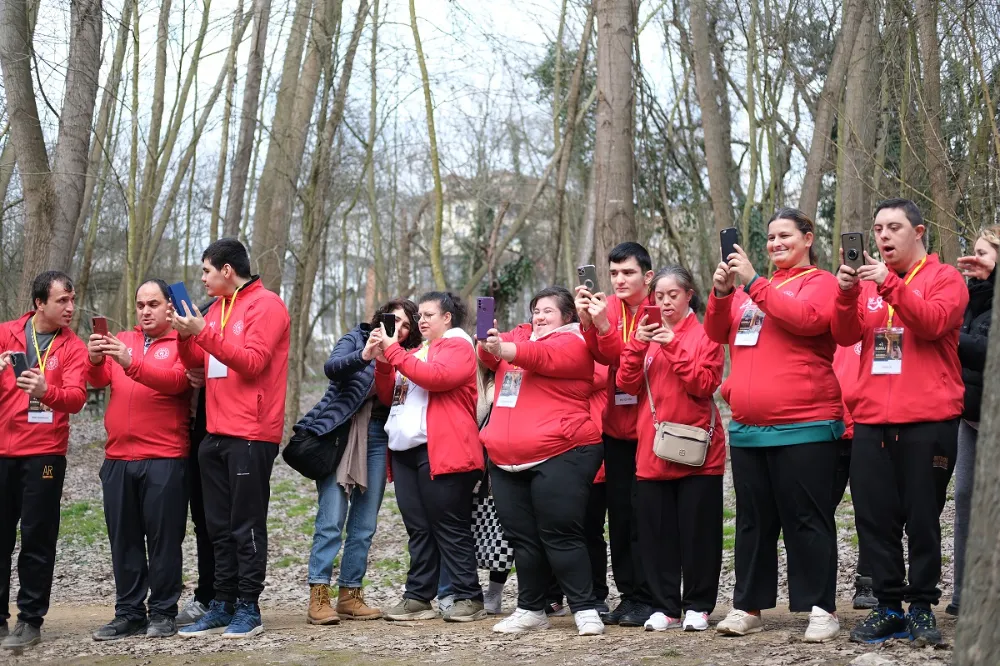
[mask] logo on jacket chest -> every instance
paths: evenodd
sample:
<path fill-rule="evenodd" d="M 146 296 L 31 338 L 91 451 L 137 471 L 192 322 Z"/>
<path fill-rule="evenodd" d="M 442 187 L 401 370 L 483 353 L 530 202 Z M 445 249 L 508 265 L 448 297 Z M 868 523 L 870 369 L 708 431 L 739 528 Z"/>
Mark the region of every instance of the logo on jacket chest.
<path fill-rule="evenodd" d="M 164 360 L 170 358 L 170 351 L 166 348 L 159 348 L 154 354 L 154 358 L 158 360 Z"/>
<path fill-rule="evenodd" d="M 869 312 L 876 312 L 880 311 L 883 307 L 884 302 L 882 296 L 877 296 L 868 298 L 867 307 Z"/>
<path fill-rule="evenodd" d="M 238 320 L 232 327 L 232 333 L 237 336 L 242 335 L 244 328 L 244 324 L 242 320 Z"/>
<path fill-rule="evenodd" d="M 854 345 L 854 353 L 858 356 L 860 356 L 862 352 L 862 342 L 859 342 Z"/>
<path fill-rule="evenodd" d="M 46 370 L 54 370 L 60 367 L 60 363 L 58 357 L 53 357 L 48 358 L 46 365 Z"/>

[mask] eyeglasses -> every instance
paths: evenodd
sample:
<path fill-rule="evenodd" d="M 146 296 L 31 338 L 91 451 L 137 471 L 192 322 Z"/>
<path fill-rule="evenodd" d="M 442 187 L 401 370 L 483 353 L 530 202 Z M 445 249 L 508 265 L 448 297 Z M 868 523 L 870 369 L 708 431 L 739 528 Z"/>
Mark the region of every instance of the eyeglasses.
<path fill-rule="evenodd" d="M 427 320 L 428 321 L 441 313 L 437 312 L 421 313 L 417 312 L 416 319 L 419 323 L 419 321 Z"/>

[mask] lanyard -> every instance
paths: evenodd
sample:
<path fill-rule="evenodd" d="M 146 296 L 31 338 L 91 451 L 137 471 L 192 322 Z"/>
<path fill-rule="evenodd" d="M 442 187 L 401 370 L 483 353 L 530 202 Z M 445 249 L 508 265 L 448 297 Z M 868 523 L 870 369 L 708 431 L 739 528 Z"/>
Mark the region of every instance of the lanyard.
<path fill-rule="evenodd" d="M 818 269 L 814 267 L 809 270 L 803 272 L 788 278 L 775 287 L 779 289 L 789 283 L 797 279 L 816 271 Z"/>
<path fill-rule="evenodd" d="M 59 329 L 57 329 L 45 352 L 44 357 L 41 352 L 38 342 L 34 318 L 32 316 L 32 333 L 33 341 L 40 370 L 44 374 L 47 361 L 56 337 L 58 335 Z"/>
<path fill-rule="evenodd" d="M 925 255 L 908 276 L 904 279 L 904 285 L 909 285 L 916 275 L 922 268 L 925 264 L 927 260 L 927 256 Z M 894 309 L 892 305 L 888 305 L 888 316 L 886 328 L 892 328 L 892 326 L 894 315 Z"/>
<path fill-rule="evenodd" d="M 225 328 L 233 312 L 237 296 L 242 286 L 237 288 L 231 298 L 228 313 L 226 307 L 226 301 L 224 296 L 222 300 L 221 311 L 221 327 L 220 334 L 224 339 Z"/>
<path fill-rule="evenodd" d="M 628 344 L 638 325 L 639 314 L 639 310 L 637 309 L 635 317 L 632 318 L 631 323 L 631 328 L 629 327 L 630 319 L 628 315 L 627 309 L 624 301 L 622 301 L 622 338 L 624 343 Z"/>

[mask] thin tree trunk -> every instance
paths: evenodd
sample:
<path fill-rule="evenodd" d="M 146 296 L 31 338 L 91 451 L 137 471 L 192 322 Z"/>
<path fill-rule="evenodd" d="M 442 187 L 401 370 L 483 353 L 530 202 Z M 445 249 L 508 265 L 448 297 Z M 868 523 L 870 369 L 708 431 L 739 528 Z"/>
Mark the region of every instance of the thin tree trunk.
<path fill-rule="evenodd" d="M 376 300 L 381 300 L 386 292 L 387 285 L 381 228 L 379 220 L 375 173 L 374 147 L 377 135 L 377 49 L 379 8 L 380 0 L 374 0 L 373 9 L 372 32 L 370 54 L 370 91 L 369 124 L 367 140 L 367 162 L 366 185 L 373 246 L 376 285 L 375 294 Z"/>
<path fill-rule="evenodd" d="M 220 148 L 216 179 L 210 216 L 210 240 L 214 242 L 219 238 L 220 225 L 222 192 L 225 186 L 225 177 L 228 159 L 229 134 L 233 107 L 233 99 L 237 73 L 235 58 L 229 70 L 222 121 Z M 243 0 L 239 0 L 233 21 L 232 40 L 236 41 L 243 16 Z"/>

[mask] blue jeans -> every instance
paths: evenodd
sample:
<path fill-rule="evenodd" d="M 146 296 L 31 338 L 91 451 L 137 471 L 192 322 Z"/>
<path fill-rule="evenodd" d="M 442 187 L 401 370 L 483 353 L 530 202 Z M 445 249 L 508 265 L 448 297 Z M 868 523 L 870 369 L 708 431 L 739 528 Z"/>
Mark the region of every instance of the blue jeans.
<path fill-rule="evenodd" d="M 368 489 L 364 492 L 355 487 L 349 499 L 344 489 L 337 482 L 335 473 L 316 481 L 319 497 L 312 548 L 309 563 L 308 584 L 331 584 L 333 564 L 341 545 L 345 524 L 347 533 L 338 581 L 339 587 L 360 588 L 367 568 L 367 557 L 377 525 L 377 519 L 384 493 L 387 474 L 386 461 L 388 437 L 384 429 L 385 421 L 374 419 L 369 422 L 367 456 Z"/>

